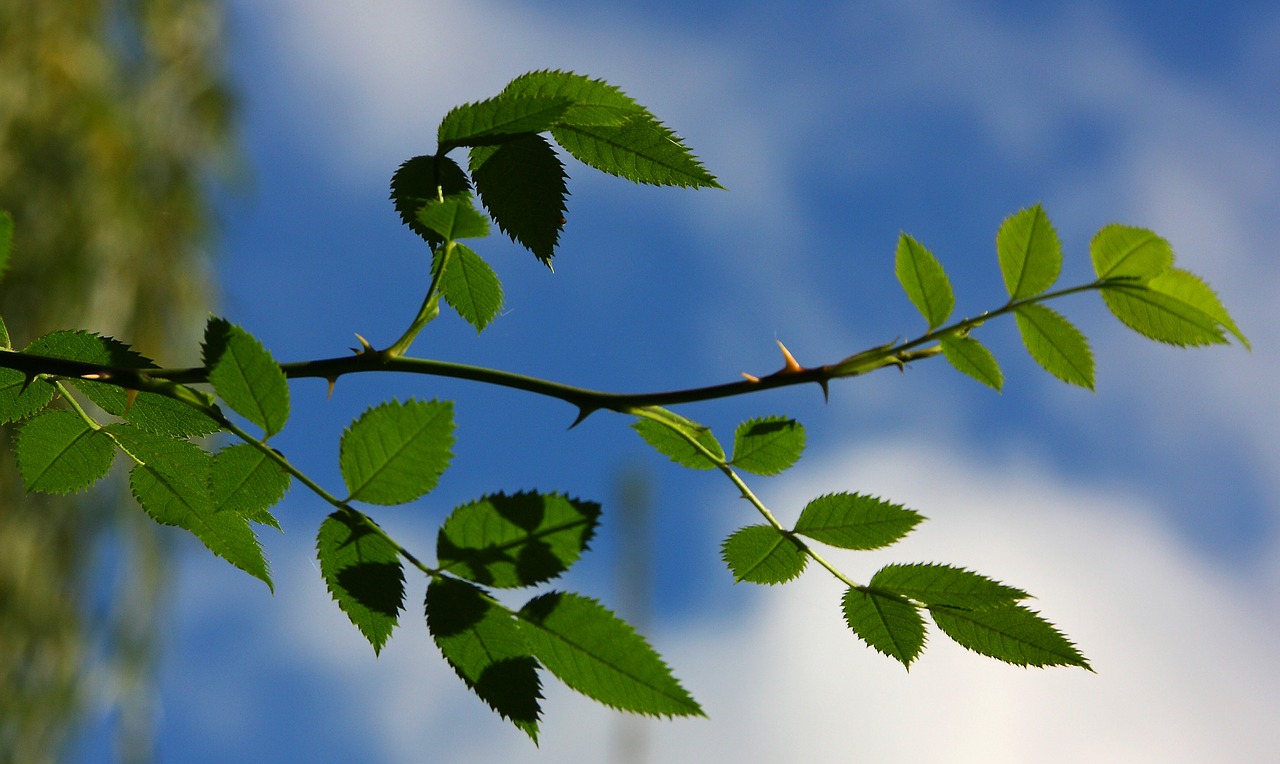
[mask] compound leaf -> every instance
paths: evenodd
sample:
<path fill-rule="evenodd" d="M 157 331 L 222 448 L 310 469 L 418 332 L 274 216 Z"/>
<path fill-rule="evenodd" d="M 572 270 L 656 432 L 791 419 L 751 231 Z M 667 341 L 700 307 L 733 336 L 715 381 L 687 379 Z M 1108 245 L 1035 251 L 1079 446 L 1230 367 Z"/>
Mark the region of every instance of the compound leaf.
<path fill-rule="evenodd" d="M 936 605 L 964 609 L 982 609 L 1009 604 L 1030 597 L 1024 590 L 1002 584 L 972 571 L 941 564 L 893 564 L 882 567 L 870 580 L 871 587 L 894 592 L 930 606 Z"/>
<path fill-rule="evenodd" d="M 680 465 L 697 470 L 713 469 L 718 465 L 708 457 L 671 426 L 645 417 L 640 417 L 631 425 L 642 438 L 659 452 Z M 726 458 L 722 447 L 710 429 L 672 413 L 674 426 L 686 433 L 722 461 Z"/>
<path fill-rule="evenodd" d="M 604 172 L 638 183 L 666 186 L 722 188 L 714 176 L 710 174 L 674 133 L 645 110 L 633 114 L 619 125 L 583 124 L 564 124 L 551 128 L 551 134 L 557 142 L 579 161 Z"/>
<path fill-rule="evenodd" d="M 1072 643 L 1050 623 L 1034 612 L 1018 604 L 1008 604 L 976 610 L 934 606 L 929 608 L 933 620 L 944 633 L 959 644 L 975 652 L 1009 663 L 1022 666 L 1038 666 L 1072 665 L 1092 670 L 1088 662 Z"/>
<path fill-rule="evenodd" d="M 518 613 L 522 631 L 536 658 L 569 687 L 605 705 L 622 710 L 656 716 L 702 716 L 703 712 L 698 704 L 680 685 L 661 658 L 633 628 L 594 600 L 573 593 L 551 592 L 532 599 Z"/>
<path fill-rule="evenodd" d="M 521 492 L 510 496 L 500 493 L 457 507 L 441 526 L 437 540 L 437 555 L 441 569 L 483 585 L 501 588 L 528 586 L 555 578 L 567 570 L 587 548 L 598 523 L 601 505 L 559 495 Z"/>
<path fill-rule="evenodd" d="M 203 360 L 209 371 L 209 380 L 219 397 L 232 409 L 262 429 L 265 437 L 269 438 L 281 430 L 288 419 L 290 404 L 288 384 L 283 370 L 261 343 L 244 329 L 221 318 L 211 317 L 207 323 L 202 348 Z"/>
<path fill-rule="evenodd" d="M 266 455 L 250 444 L 242 443 L 224 448 L 214 455 L 211 468 L 210 487 L 215 511 L 237 513 L 251 521 L 282 529 L 269 509 L 280 501 L 289 489 L 290 475 Z"/>
<path fill-rule="evenodd" d="M 1122 323 L 1150 339 L 1178 346 L 1200 346 L 1227 342 L 1223 329 L 1229 331 L 1248 347 L 1248 341 L 1240 332 L 1212 289 L 1194 274 L 1177 268 L 1171 268 L 1141 284 L 1118 283 L 1103 289 L 1103 299 L 1107 306 Z"/>
<path fill-rule="evenodd" d="M 425 155 L 411 158 L 400 165 L 392 177 L 390 197 L 403 223 L 428 242 L 433 249 L 445 241 L 440 235 L 419 221 L 418 212 L 426 204 L 452 195 L 470 193 L 471 186 L 466 174 L 456 162 L 447 156 Z"/>
<path fill-rule="evenodd" d="M 349 494 L 348 500 L 385 505 L 401 504 L 414 500 L 433 489 L 450 462 L 454 428 L 451 401 L 435 401 L 425 402 L 411 399 L 403 403 L 392 400 L 368 410 L 349 426 L 341 438 L 339 463 Z"/>
<path fill-rule="evenodd" d="M 503 292 L 500 281 L 490 266 L 474 251 L 462 244 L 455 244 L 449 251 L 449 258 L 440 282 L 440 291 L 446 302 L 453 307 L 462 318 L 475 327 L 479 334 L 495 318 L 502 306 Z M 445 255 L 445 248 L 439 248 L 433 256 L 438 268 Z"/>
<path fill-rule="evenodd" d="M 425 610 L 428 629 L 445 659 L 467 686 L 489 705 L 536 741 L 540 712 L 541 686 L 537 670 L 538 666 L 519 623 L 511 612 L 498 605 L 479 588 L 469 583 L 451 578 L 435 578 L 428 585 L 425 601 Z"/>
<path fill-rule="evenodd" d="M 1036 204 L 1009 217 L 1002 224 L 997 235 L 997 253 L 1004 280 L 1011 299 L 1020 300 L 1041 294 L 1054 284 L 1060 273 L 1062 260 L 1061 245 L 1055 229 L 1040 205 Z"/>
<path fill-rule="evenodd" d="M 731 464 L 745 471 L 760 475 L 772 475 L 780 473 L 794 464 L 801 457 L 806 441 L 804 427 L 794 420 L 781 416 L 773 416 L 745 421 L 736 428 L 733 456 Z"/>
<path fill-rule="evenodd" d="M 565 168 L 550 143 L 541 135 L 529 134 L 515 137 L 499 145 L 474 147 L 470 153 L 470 169 L 476 189 L 485 207 L 503 232 L 529 250 L 545 264 L 550 264 L 564 221 L 567 191 Z"/>
<path fill-rule="evenodd" d="M 1024 344 L 1035 361 L 1054 376 L 1066 382 L 1092 390 L 1094 386 L 1094 367 L 1092 355 L 1085 337 L 1065 318 L 1048 307 L 1033 303 L 1018 305 L 1015 311 L 1016 319 Z"/>
<path fill-rule="evenodd" d="M 727 538 L 722 547 L 722 557 L 738 582 L 745 581 L 758 584 L 777 584 L 792 580 L 803 572 L 807 558 L 795 540 L 770 525 L 754 525 L 739 529 Z"/>
<path fill-rule="evenodd" d="M 446 196 L 441 199 L 427 199 L 416 212 L 417 221 L 441 240 L 454 240 L 470 238 L 483 238 L 489 235 L 489 219 L 475 207 L 469 193 L 462 192 Z"/>
<path fill-rule="evenodd" d="M 497 97 L 456 107 L 446 114 L 438 129 L 438 150 L 442 155 L 457 146 L 492 144 L 519 134 L 543 132 L 551 128 L 567 110 L 571 103 L 568 99 L 559 97 L 504 94 Z"/>
<path fill-rule="evenodd" d="M 925 624 L 917 608 L 900 595 L 867 587 L 850 587 L 842 598 L 842 607 L 846 622 L 856 635 L 875 650 L 900 662 L 907 668 L 922 650 L 926 639 Z"/>
<path fill-rule="evenodd" d="M 317 554 L 321 573 L 333 598 L 378 654 L 397 624 L 404 597 L 404 576 L 396 547 L 372 528 L 371 521 L 350 510 L 340 510 L 329 515 L 321 524 L 317 537 Z"/>
<path fill-rule="evenodd" d="M 905 233 L 901 232 L 895 256 L 895 270 L 897 278 L 909 298 L 925 318 L 931 330 L 943 324 L 950 315 L 954 307 L 954 296 L 951 286 L 940 262 L 920 243 Z"/>
<path fill-rule="evenodd" d="M 115 452 L 115 443 L 72 411 L 46 411 L 26 422 L 20 430 L 16 447 L 17 462 L 26 490 L 47 493 L 70 493 L 88 488 L 106 475 L 112 464 Z"/>
<path fill-rule="evenodd" d="M 959 371 L 998 391 L 1002 389 L 1003 377 L 999 364 L 989 350 L 974 338 L 966 336 L 947 335 L 940 338 L 939 342 L 947 360 Z"/>
<path fill-rule="evenodd" d="M 924 519 L 919 513 L 878 498 L 854 493 L 835 493 L 818 497 L 807 504 L 797 521 L 794 532 L 839 548 L 865 550 L 880 548 L 891 544 L 902 538 Z"/>
<path fill-rule="evenodd" d="M 1171 267 L 1174 260 L 1174 254 L 1168 242 L 1149 230 L 1117 224 L 1112 224 L 1101 228 L 1091 241 L 1090 252 L 1095 271 L 1100 279 L 1115 278 L 1127 278 L 1142 282 L 1154 277 Z"/>

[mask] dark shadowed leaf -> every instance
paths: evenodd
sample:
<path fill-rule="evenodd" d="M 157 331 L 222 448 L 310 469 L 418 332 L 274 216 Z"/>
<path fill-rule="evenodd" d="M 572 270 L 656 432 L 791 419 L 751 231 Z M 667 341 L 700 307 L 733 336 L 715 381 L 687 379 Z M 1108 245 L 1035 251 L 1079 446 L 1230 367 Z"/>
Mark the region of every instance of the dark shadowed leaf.
<path fill-rule="evenodd" d="M 328 516 L 319 529 L 317 540 L 317 552 L 321 573 L 333 598 L 379 654 L 397 623 L 404 596 L 404 575 L 396 548 L 370 526 L 371 521 L 351 511 L 341 510 Z"/>

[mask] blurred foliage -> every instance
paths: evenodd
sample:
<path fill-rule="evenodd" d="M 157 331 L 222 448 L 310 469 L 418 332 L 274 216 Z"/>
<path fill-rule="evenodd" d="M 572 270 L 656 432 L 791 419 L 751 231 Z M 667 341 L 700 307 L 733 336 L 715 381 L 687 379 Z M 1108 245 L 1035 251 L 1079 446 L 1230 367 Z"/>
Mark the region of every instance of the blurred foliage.
<path fill-rule="evenodd" d="M 210 184 L 231 170 L 234 107 L 223 66 L 223 12 L 217 0 L 6 0 L 0 4 L 0 207 L 14 214 L 17 256 L 0 290 L 0 309 L 17 346 L 67 323 L 125 339 L 154 358 L 189 363 L 210 301 L 206 251 L 211 230 Z M 57 761 L 89 712 L 117 724 L 117 755 L 123 760 L 149 759 L 156 612 L 170 568 L 161 529 L 141 516 L 133 502 L 117 501 L 121 485 L 80 497 L 25 496 L 9 448 L 0 447 L 0 763 Z"/>

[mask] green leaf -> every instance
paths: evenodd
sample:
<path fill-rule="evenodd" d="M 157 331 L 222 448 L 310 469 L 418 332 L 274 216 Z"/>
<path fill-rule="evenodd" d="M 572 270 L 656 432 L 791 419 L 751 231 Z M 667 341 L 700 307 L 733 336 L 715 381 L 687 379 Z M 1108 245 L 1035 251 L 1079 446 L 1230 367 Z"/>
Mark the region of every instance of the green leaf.
<path fill-rule="evenodd" d="M 466 685 L 491 707 L 536 741 L 540 711 L 541 687 L 535 660 L 520 625 L 511 612 L 497 604 L 480 589 L 469 583 L 450 578 L 435 578 L 428 585 L 425 602 L 426 619 L 429 631 L 446 660 Z"/>
<path fill-rule="evenodd" d="M 699 470 L 713 469 L 718 465 L 691 444 L 680 432 L 686 433 L 722 461 L 726 458 L 722 447 L 709 428 L 678 416 L 669 412 L 663 412 L 676 418 L 669 424 L 640 416 L 631 426 L 642 438 L 659 452 L 673 461 L 688 468 Z"/>
<path fill-rule="evenodd" d="M 20 430 L 16 447 L 17 463 L 27 490 L 48 493 L 69 493 L 87 489 L 107 474 L 113 462 L 115 451 L 114 443 L 77 414 L 69 411 L 46 411 L 26 422 Z"/>
<path fill-rule="evenodd" d="M 633 115 L 620 125 L 563 124 L 550 130 L 554 139 L 573 156 L 583 163 L 602 171 L 638 183 L 667 186 L 722 188 L 714 176 L 710 174 L 674 133 L 645 110 Z"/>
<path fill-rule="evenodd" d="M 441 526 L 436 542 L 439 568 L 480 584 L 500 588 L 528 586 L 555 578 L 567 570 L 587 548 L 598 523 L 601 507 L 596 503 L 576 500 L 557 494 L 522 493 L 510 496 L 500 493 L 457 507 Z"/>
<path fill-rule="evenodd" d="M 290 475 L 266 455 L 249 443 L 241 443 L 223 449 L 213 456 L 210 484 L 215 511 L 236 513 L 253 522 L 269 525 L 281 531 L 279 524 L 269 509 L 280 501 L 289 489 Z"/>
<path fill-rule="evenodd" d="M 779 415 L 742 422 L 736 429 L 732 465 L 751 473 L 761 475 L 772 475 L 780 473 L 791 466 L 800 458 L 805 446 L 805 434 L 803 426 L 794 420 Z"/>
<path fill-rule="evenodd" d="M 549 265 L 564 224 L 567 190 L 564 167 L 551 145 L 542 135 L 530 134 L 515 137 L 497 146 L 474 147 L 470 153 L 470 170 L 480 199 L 501 230 Z"/>
<path fill-rule="evenodd" d="M 1062 260 L 1061 245 L 1054 227 L 1040 205 L 1036 204 L 1009 217 L 1002 223 L 997 236 L 997 253 L 1004 280 L 1011 299 L 1020 300 L 1041 294 L 1054 284 L 1059 276 Z"/>
<path fill-rule="evenodd" d="M 927 321 L 931 330 L 943 324 L 950 315 L 954 307 L 954 296 L 951 286 L 940 262 L 924 247 L 911 236 L 901 232 L 895 256 L 895 269 L 896 275 L 905 292 Z"/>
<path fill-rule="evenodd" d="M 10 337 L 5 323 L 2 316 L 0 316 L 0 350 L 11 350 L 12 348 Z"/>
<path fill-rule="evenodd" d="M 433 249 L 445 241 L 439 234 L 418 221 L 418 212 L 427 203 L 451 196 L 470 192 L 471 186 L 466 174 L 452 159 L 446 156 L 425 155 L 412 158 L 403 163 L 394 174 L 391 183 L 391 199 L 403 223 L 428 242 Z"/>
<path fill-rule="evenodd" d="M 408 503 L 432 490 L 450 462 L 453 433 L 452 402 L 446 401 L 423 402 L 411 399 L 403 403 L 389 401 L 368 410 L 344 432 L 340 445 L 340 469 L 350 494 L 347 500 L 386 505 Z"/>
<path fill-rule="evenodd" d="M 702 716 L 702 709 L 680 685 L 657 653 L 627 624 L 594 600 L 571 593 L 550 592 L 530 600 L 518 613 L 526 640 L 539 661 L 569 687 L 605 705 L 622 710 L 657 716 Z"/>
<path fill-rule="evenodd" d="M 503 95 L 530 97 L 552 97 L 568 99 L 570 106 L 558 120 L 559 124 L 583 127 L 594 126 L 619 126 L 637 114 L 646 112 L 643 108 L 619 89 L 601 80 L 596 80 L 569 72 L 545 70 L 524 74 L 511 82 L 503 89 Z"/>
<path fill-rule="evenodd" d="M 0 367 L 0 424 L 19 421 L 40 412 L 53 400 L 56 390 L 53 384 L 41 378 L 29 380 L 21 371 Z"/>
<path fill-rule="evenodd" d="M 448 250 L 448 262 L 440 282 L 440 291 L 444 298 L 464 320 L 473 325 L 479 333 L 494 319 L 501 308 L 503 300 L 502 286 L 496 274 L 481 257 L 465 245 L 456 244 Z M 445 255 L 445 248 L 439 248 L 434 255 L 435 267 L 439 267 Z"/>
<path fill-rule="evenodd" d="M 850 587 L 842 598 L 842 607 L 846 622 L 858 637 L 877 651 L 899 661 L 906 667 L 919 655 L 925 643 L 926 633 L 924 622 L 917 608 L 900 595 L 871 588 Z"/>
<path fill-rule="evenodd" d="M 778 584 L 794 579 L 804 571 L 807 558 L 795 540 L 770 525 L 754 525 L 739 529 L 727 538 L 722 546 L 722 557 L 738 582 L 745 581 L 758 584 Z"/>
<path fill-rule="evenodd" d="M 815 498 L 805 507 L 795 525 L 795 532 L 826 544 L 845 549 L 866 550 L 880 548 L 894 543 L 903 537 L 924 519 L 919 513 L 878 498 L 854 493 L 834 493 Z"/>
<path fill-rule="evenodd" d="M 930 607 L 930 613 L 938 627 L 953 640 L 970 650 L 1009 663 L 1022 666 L 1073 665 L 1092 670 L 1087 660 L 1063 634 L 1036 613 L 1018 604 L 1007 604 L 979 610 L 958 609 L 941 606 Z"/>
<path fill-rule="evenodd" d="M 1212 289 L 1195 275 L 1180 269 L 1172 268 L 1142 284 L 1120 283 L 1106 286 L 1103 291 L 1104 303 L 1122 323 L 1150 339 L 1178 346 L 1199 346 L 1227 343 L 1223 329 L 1229 331 L 1248 347 L 1248 341 L 1240 332 Z"/>
<path fill-rule="evenodd" d="M 1051 309 L 1039 304 L 1031 303 L 1018 306 L 1015 310 L 1016 321 L 1025 345 L 1033 359 L 1054 376 L 1066 382 L 1094 390 L 1094 367 L 1092 355 L 1085 337 L 1065 318 Z"/>
<path fill-rule="evenodd" d="M 1094 237 L 1090 244 L 1091 256 L 1095 271 L 1100 279 L 1115 278 L 1128 278 L 1145 281 L 1163 272 L 1172 266 L 1174 258 L 1172 249 L 1166 240 L 1149 230 L 1116 224 L 1103 227 Z"/>
<path fill-rule="evenodd" d="M 417 211 L 416 220 L 443 240 L 455 240 L 469 238 L 483 238 L 489 234 L 489 219 L 473 205 L 470 194 L 464 192 L 446 196 L 442 199 L 428 199 Z"/>
<path fill-rule="evenodd" d="M 541 96 L 521 96 L 504 94 L 494 98 L 457 107 L 446 114 L 438 129 L 439 152 L 443 154 L 456 146 L 491 144 L 518 134 L 543 132 L 551 128 L 569 107 L 570 101 L 564 98 Z"/>
<path fill-rule="evenodd" d="M 10 213 L 0 209 L 0 278 L 1 280 L 7 270 L 12 248 L 14 224 L 13 219 Z"/>
<path fill-rule="evenodd" d="M 947 360 L 959 371 L 998 391 L 1002 389 L 1003 375 L 996 359 L 985 346 L 972 337 L 952 335 L 947 335 L 940 338 L 939 342 Z"/>
<path fill-rule="evenodd" d="M 880 569 L 870 580 L 871 587 L 900 594 L 930 606 L 936 605 L 964 609 L 982 609 L 1009 604 L 1030 597 L 1024 590 L 1002 584 L 972 571 L 941 564 L 891 564 Z"/>
<path fill-rule="evenodd" d="M 209 380 L 218 395 L 229 407 L 264 430 L 266 439 L 281 431 L 288 418 L 290 405 L 288 384 L 283 370 L 258 340 L 242 328 L 223 319 L 212 317 L 207 322 L 202 349 L 204 363 L 209 370 Z"/>
<path fill-rule="evenodd" d="M 104 429 L 137 464 L 130 472 L 130 483 L 133 494 L 145 511 L 159 523 L 181 527 L 191 532 L 214 553 L 273 588 L 268 567 L 257 538 L 245 517 L 233 512 L 216 512 L 210 488 L 212 457 L 194 444 L 148 432 L 127 424 L 112 424 Z"/>
<path fill-rule="evenodd" d="M 378 654 L 397 624 L 404 597 L 404 575 L 396 547 L 370 527 L 371 521 L 350 510 L 340 510 L 329 515 L 321 524 L 317 537 L 317 553 L 321 574 L 333 598 Z"/>

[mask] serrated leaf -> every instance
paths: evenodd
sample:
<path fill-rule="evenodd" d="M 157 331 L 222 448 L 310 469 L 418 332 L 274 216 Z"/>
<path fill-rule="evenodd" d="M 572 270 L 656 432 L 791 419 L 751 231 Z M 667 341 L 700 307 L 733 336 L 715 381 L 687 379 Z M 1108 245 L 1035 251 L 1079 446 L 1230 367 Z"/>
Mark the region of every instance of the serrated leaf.
<path fill-rule="evenodd" d="M 215 512 L 235 512 L 253 522 L 269 525 L 281 531 L 279 523 L 269 509 L 281 500 L 290 487 L 290 475 L 258 449 L 246 442 L 222 449 L 214 455 L 211 470 L 210 486 Z"/>
<path fill-rule="evenodd" d="M 794 579 L 803 572 L 807 559 L 797 542 L 770 525 L 755 525 L 742 528 L 730 535 L 722 545 L 722 558 L 734 575 L 737 582 L 745 581 L 758 584 L 778 584 Z"/>
<path fill-rule="evenodd" d="M 87 489 L 107 474 L 113 462 L 115 451 L 114 443 L 77 414 L 69 411 L 47 411 L 25 422 L 19 433 L 16 448 L 17 463 L 27 491 L 64 494 Z"/>
<path fill-rule="evenodd" d="M 0 279 L 2 279 L 8 269 L 8 265 L 12 249 L 14 224 L 13 219 L 10 213 L 0 209 Z"/>
<path fill-rule="evenodd" d="M 518 613 L 522 631 L 536 658 L 569 687 L 605 705 L 622 710 L 657 716 L 702 716 L 703 712 L 698 704 L 680 685 L 661 658 L 633 628 L 594 600 L 571 593 L 551 592 L 532 599 Z"/>
<path fill-rule="evenodd" d="M 233 512 L 216 512 L 210 488 L 212 456 L 192 443 L 147 432 L 128 424 L 112 424 L 104 429 L 136 463 L 130 474 L 130 483 L 133 494 L 145 511 L 159 523 L 184 528 L 201 540 L 209 550 L 273 588 L 270 573 L 260 545 L 246 518 Z"/>
<path fill-rule="evenodd" d="M 483 238 L 489 235 L 489 219 L 473 205 L 470 194 L 465 192 L 446 196 L 441 199 L 427 199 L 416 213 L 416 219 L 423 226 L 431 231 L 441 240 L 456 240 L 470 238 Z"/>
<path fill-rule="evenodd" d="M 803 426 L 794 420 L 779 415 L 745 421 L 736 428 L 732 465 L 747 472 L 760 475 L 772 475 L 780 473 L 791 466 L 800 458 L 805 446 L 805 432 Z"/>
<path fill-rule="evenodd" d="M 440 291 L 446 302 L 454 308 L 463 319 L 474 326 L 479 334 L 494 319 L 501 308 L 503 300 L 502 286 L 497 276 L 487 263 L 474 251 L 462 244 L 455 244 L 449 251 L 447 264 L 439 285 Z M 445 255 L 445 248 L 439 248 L 434 255 L 434 267 L 438 268 Z"/>
<path fill-rule="evenodd" d="M 515 137 L 499 145 L 473 148 L 470 153 L 470 170 L 480 199 L 501 230 L 549 265 L 563 227 L 567 193 L 566 176 L 563 165 L 549 142 L 541 135 L 532 134 Z"/>
<path fill-rule="evenodd" d="M 698 470 L 713 469 L 718 465 L 694 446 L 681 434 L 666 424 L 640 416 L 631 426 L 642 438 L 660 453 L 682 466 Z M 672 413 L 672 425 L 688 434 L 720 460 L 724 460 L 725 455 L 722 447 L 710 429 Z"/>
<path fill-rule="evenodd" d="M 959 371 L 998 391 L 1002 389 L 1003 377 L 999 364 L 987 348 L 974 338 L 951 335 L 940 337 L 939 343 L 947 360 Z"/>
<path fill-rule="evenodd" d="M 552 137 L 575 158 L 596 169 L 638 183 L 667 186 L 722 188 L 714 176 L 710 174 L 674 133 L 645 110 L 633 115 L 620 125 L 564 124 L 551 129 Z"/>
<path fill-rule="evenodd" d="M 331 514 L 322 522 L 317 537 L 317 555 L 322 576 L 332 597 L 379 654 L 387 639 L 397 624 L 404 597 L 404 576 L 397 549 L 369 525 L 370 521 L 351 511 L 341 510 Z"/>
<path fill-rule="evenodd" d="M 20 371 L 0 367 L 0 424 L 19 421 L 40 412 L 53 400 L 56 390 L 54 385 L 40 378 L 30 380 Z"/>
<path fill-rule="evenodd" d="M 433 249 L 445 241 L 439 234 L 418 221 L 418 211 L 430 201 L 436 201 L 452 195 L 470 193 L 471 186 L 466 174 L 452 159 L 446 156 L 425 155 L 412 158 L 403 163 L 392 176 L 390 197 L 403 223 L 429 243 Z"/>
<path fill-rule="evenodd" d="M 451 401 L 435 401 L 425 402 L 411 399 L 403 403 L 389 401 L 366 411 L 343 434 L 340 445 L 340 469 L 350 494 L 347 500 L 386 505 L 402 504 L 414 500 L 433 489 L 450 462 L 454 428 Z"/>
<path fill-rule="evenodd" d="M 794 528 L 795 532 L 826 544 L 845 549 L 866 550 L 880 548 L 894 543 L 903 537 L 924 519 L 919 513 L 899 505 L 875 497 L 854 493 L 835 493 L 819 497 L 809 502 L 801 513 Z"/>
<path fill-rule="evenodd" d="M 934 621 L 944 633 L 959 644 L 973 651 L 1009 663 L 1022 666 L 1073 665 L 1092 670 L 1088 662 L 1071 641 L 1038 614 L 1018 604 L 1007 604 L 979 610 L 956 609 L 943 606 L 930 607 L 930 613 Z"/>
<path fill-rule="evenodd" d="M 437 540 L 438 563 L 441 569 L 480 584 L 500 588 L 528 586 L 555 578 L 567 570 L 587 548 L 598 523 L 601 507 L 593 502 L 580 501 L 557 494 L 522 493 L 510 496 L 500 493 L 457 507 L 441 526 Z"/>
<path fill-rule="evenodd" d="M 954 307 L 954 296 L 951 286 L 940 262 L 922 245 L 911 236 L 901 232 L 895 256 L 895 273 L 907 296 L 925 318 L 931 330 L 943 324 L 950 315 Z"/>
<path fill-rule="evenodd" d="M 1239 331 L 1214 292 L 1194 274 L 1176 268 L 1172 268 L 1142 284 L 1120 283 L 1108 286 L 1102 291 L 1104 302 L 1116 317 L 1128 327 L 1153 340 L 1179 346 L 1199 346 L 1227 343 L 1223 329 L 1229 331 L 1248 347 L 1248 341 Z"/>
<path fill-rule="evenodd" d="M 571 105 L 558 120 L 560 124 L 582 126 L 619 126 L 638 113 L 646 111 L 642 107 L 616 87 L 601 80 L 596 80 L 569 72 L 553 70 L 544 70 L 525 74 L 510 82 L 503 90 L 503 95 L 566 98 Z"/>
<path fill-rule="evenodd" d="M 1171 267 L 1174 259 L 1173 251 L 1168 242 L 1149 230 L 1116 224 L 1112 224 L 1101 228 L 1091 241 L 1090 252 L 1095 271 L 1100 279 L 1113 278 L 1128 278 L 1140 281 L 1148 280 Z"/>
<path fill-rule="evenodd" d="M 480 589 L 469 583 L 450 578 L 434 578 L 428 586 L 425 601 L 426 622 L 433 639 L 446 660 L 467 686 L 489 705 L 536 741 L 540 711 L 541 687 L 535 659 L 518 622 L 510 612 L 496 604 Z"/>
<path fill-rule="evenodd" d="M 1043 293 L 1055 283 L 1060 273 L 1062 260 L 1061 245 L 1055 229 L 1040 205 L 1036 204 L 1009 217 L 1002 224 L 997 235 L 997 253 L 1005 284 L 1012 300 L 1026 299 Z"/>
<path fill-rule="evenodd" d="M 874 588 L 894 592 L 930 606 L 937 605 L 965 609 L 982 609 L 1004 605 L 1030 597 L 1025 591 L 998 582 L 972 571 L 941 564 L 891 564 L 882 568 L 871 578 L 870 585 Z"/>
<path fill-rule="evenodd" d="M 569 99 L 557 97 L 504 94 L 497 97 L 457 107 L 451 110 L 440 123 L 438 130 L 439 153 L 443 154 L 453 147 L 494 143 L 518 134 L 543 132 L 551 128 L 571 105 Z"/>
<path fill-rule="evenodd" d="M 207 322 L 202 349 L 204 363 L 209 371 L 208 379 L 221 399 L 232 409 L 262 429 L 267 439 L 282 430 L 288 418 L 290 405 L 288 384 L 283 370 L 261 343 L 244 329 L 221 318 L 211 317 Z"/>
<path fill-rule="evenodd" d="M 924 622 L 917 608 L 904 598 L 891 592 L 885 592 L 870 588 L 850 587 L 842 598 L 842 607 L 847 625 L 867 644 L 879 652 L 901 662 L 906 668 L 919 655 L 925 643 L 926 633 Z"/>
<path fill-rule="evenodd" d="M 1086 339 L 1067 319 L 1046 306 L 1031 303 L 1018 306 L 1015 310 L 1016 320 L 1024 343 L 1033 359 L 1054 376 L 1066 382 L 1094 390 L 1094 367 L 1092 355 Z"/>

